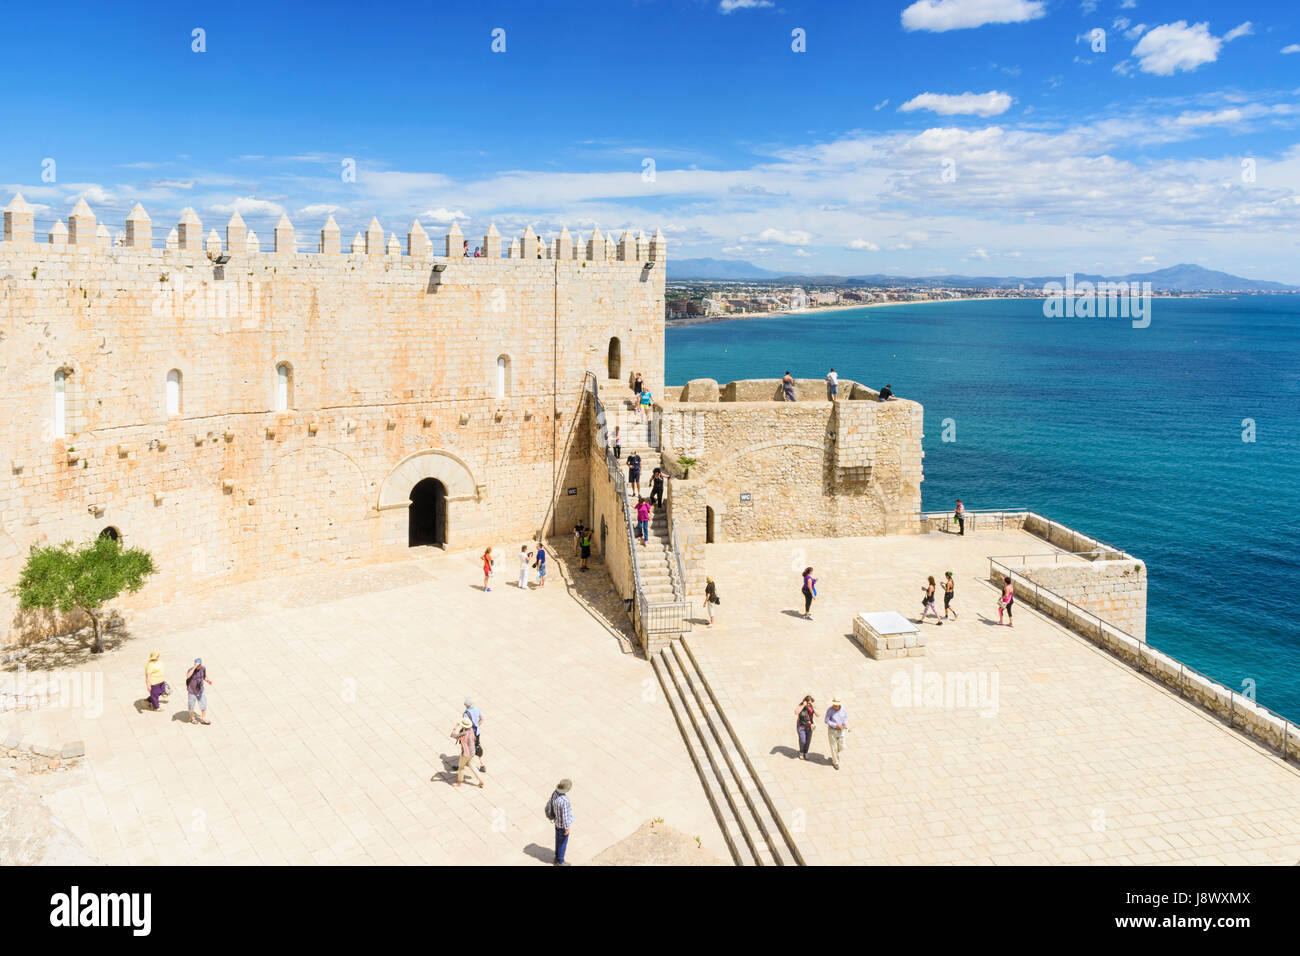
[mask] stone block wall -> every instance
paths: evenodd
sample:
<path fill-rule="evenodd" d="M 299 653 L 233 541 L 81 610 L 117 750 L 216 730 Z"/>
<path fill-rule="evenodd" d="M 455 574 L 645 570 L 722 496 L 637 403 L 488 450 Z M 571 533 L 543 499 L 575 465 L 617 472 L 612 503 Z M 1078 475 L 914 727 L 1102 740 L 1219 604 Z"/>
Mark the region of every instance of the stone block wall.
<path fill-rule="evenodd" d="M 594 258 L 543 259 L 434 257 L 427 237 L 413 233 L 412 256 L 370 234 L 357 253 L 297 253 L 282 227 L 276 252 L 255 252 L 237 224 L 224 265 L 201 248 L 153 248 L 147 218 L 136 217 L 130 245 L 34 243 L 23 215 L 6 213 L 6 240 L 0 248 L 0 639 L 10 636 L 15 609 L 9 590 L 31 545 L 87 540 L 109 527 L 154 555 L 159 572 L 125 607 L 172 599 L 210 586 L 327 563 L 392 559 L 408 553 L 409 496 L 415 481 L 436 477 L 446 488 L 446 547 L 454 549 L 522 541 L 587 516 L 589 433 L 575 426 L 586 368 L 601 376 L 611 338 L 619 338 L 623 365 L 663 381 L 663 269 L 609 255 L 602 241 Z M 338 246 L 323 230 L 321 248 Z"/>
<path fill-rule="evenodd" d="M 901 400 L 882 403 L 869 399 L 826 401 L 823 382 L 804 382 L 811 399 L 789 402 L 769 400 L 781 391 L 779 381 L 731 382 L 721 388 L 722 401 L 688 402 L 666 399 L 660 403 L 659 429 L 666 460 L 672 464 L 681 455 L 697 459 L 688 480 L 676 475 L 675 485 L 685 498 L 686 485 L 695 489 L 682 504 L 674 525 L 680 537 L 697 530 L 704 535 L 712 512 L 713 541 L 915 533 L 920 530 L 921 434 L 923 409 L 917 403 Z M 842 397 L 854 383 L 841 383 Z"/>
<path fill-rule="evenodd" d="M 1147 577 L 1145 564 L 1131 560 L 1070 561 L 1061 563 L 1018 566 L 1013 569 L 1031 585 L 1036 584 L 1051 591 L 1056 595 L 1081 607 L 1140 640 L 1146 641 Z M 1017 585 L 1017 599 L 1021 590 Z"/>

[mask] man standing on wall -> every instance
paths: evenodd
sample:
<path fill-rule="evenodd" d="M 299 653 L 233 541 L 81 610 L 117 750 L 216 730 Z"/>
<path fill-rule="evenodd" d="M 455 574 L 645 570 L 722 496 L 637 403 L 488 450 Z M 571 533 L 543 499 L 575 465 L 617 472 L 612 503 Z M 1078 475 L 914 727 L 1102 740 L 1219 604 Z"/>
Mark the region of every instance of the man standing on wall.
<path fill-rule="evenodd" d="M 838 377 L 835 369 L 832 367 L 826 377 L 827 389 L 827 397 L 828 401 L 835 401 L 838 393 Z"/>

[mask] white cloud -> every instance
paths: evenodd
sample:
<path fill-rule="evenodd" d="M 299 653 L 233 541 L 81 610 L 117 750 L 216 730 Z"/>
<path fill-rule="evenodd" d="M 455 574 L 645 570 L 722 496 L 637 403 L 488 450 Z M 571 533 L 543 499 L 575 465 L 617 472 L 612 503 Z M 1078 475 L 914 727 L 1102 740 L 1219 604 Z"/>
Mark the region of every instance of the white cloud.
<path fill-rule="evenodd" d="M 1138 259 L 1139 264 L 1146 265 L 1157 265 L 1158 262 L 1155 256 L 1144 256 Z"/>
<path fill-rule="evenodd" d="M 889 103 L 889 99 L 887 98 L 874 105 L 873 109 L 876 111 L 880 110 Z M 1286 49 L 1282 52 L 1288 52 Z"/>
<path fill-rule="evenodd" d="M 1136 40 L 1146 29 L 1146 23 L 1139 23 L 1128 29 L 1124 33 L 1125 38 L 1129 40 Z"/>
<path fill-rule="evenodd" d="M 927 110 L 943 115 L 965 115 L 990 116 L 1001 114 L 1009 108 L 1013 100 L 1006 92 L 990 91 L 980 94 L 968 92 L 956 95 L 947 94 L 925 93 L 917 95 L 900 106 L 898 111 L 909 112 L 920 110 Z"/>
<path fill-rule="evenodd" d="M 437 207 L 439 208 L 427 210 L 420 214 L 421 218 L 429 219 L 432 223 L 449 223 L 454 220 L 461 219 L 467 220 L 469 218 L 463 211 L 457 210 L 449 210 L 443 207 Z"/>
<path fill-rule="evenodd" d="M 846 248 L 853 250 L 864 250 L 874 252 L 879 251 L 879 247 L 876 243 L 860 238 L 856 238 L 847 243 Z"/>
<path fill-rule="evenodd" d="M 1243 36 L 1251 35 L 1254 33 L 1252 21 L 1245 21 L 1225 34 L 1223 38 L 1224 42 L 1229 42 Z"/>
<path fill-rule="evenodd" d="M 208 207 L 212 212 L 233 214 L 237 212 L 242 216 L 246 215 L 274 217 L 278 217 L 285 214 L 285 210 L 283 206 L 277 203 L 252 197 L 240 197 L 230 202 L 214 203 Z"/>
<path fill-rule="evenodd" d="M 1097 0 L 1082 0 L 1080 7 L 1081 13 L 1085 15 L 1090 15 L 1096 11 L 1098 4 Z"/>
<path fill-rule="evenodd" d="M 1189 127 L 1232 124 L 1240 122 L 1245 118 L 1241 109 L 1233 108 L 1215 111 L 1186 112 L 1178 116 L 1174 122 L 1180 126 Z"/>
<path fill-rule="evenodd" d="M 342 208 L 339 205 L 318 203 L 308 205 L 298 210 L 296 215 L 300 217 L 306 218 L 327 217 Z"/>
<path fill-rule="evenodd" d="M 1280 50 L 1284 54 L 1289 54 L 1300 53 L 1300 44 L 1291 44 Z"/>
<path fill-rule="evenodd" d="M 157 180 L 145 181 L 141 183 L 142 188 L 149 189 L 172 190 L 192 190 L 195 184 L 195 180 L 176 180 L 163 179 Z"/>
<path fill-rule="evenodd" d="M 83 198 L 89 205 L 109 205 L 115 202 L 114 197 L 101 186 L 97 184 L 88 186 L 69 198 L 73 201 Z"/>
<path fill-rule="evenodd" d="M 902 11 L 901 20 L 903 28 L 910 31 L 921 30 L 936 32 L 978 27 L 989 23 L 1016 23 L 1029 21 L 1045 16 L 1045 4 L 1039 0 L 918 0 Z"/>
<path fill-rule="evenodd" d="M 806 231 L 796 230 L 783 230 L 767 227 L 753 237 L 745 236 L 740 237 L 741 242 L 748 242 L 752 241 L 774 243 L 795 246 L 804 246 L 812 243 L 812 235 Z"/>
<path fill-rule="evenodd" d="M 967 258 L 972 259 L 987 261 L 990 259 L 990 255 L 982 248 L 975 248 Z"/>
<path fill-rule="evenodd" d="M 1173 23 L 1157 26 L 1144 35 L 1131 52 L 1138 58 L 1140 70 L 1165 77 L 1179 71 L 1191 71 L 1206 63 L 1215 62 L 1224 40 L 1209 33 L 1207 21 L 1188 26 L 1186 21 L 1181 20 Z"/>
<path fill-rule="evenodd" d="M 719 4 L 719 11 L 724 14 L 729 14 L 737 10 L 746 9 L 756 9 L 774 6 L 772 0 L 722 0 Z"/>
<path fill-rule="evenodd" d="M 805 250 L 801 248 L 794 250 L 793 254 L 795 257 L 802 258 L 808 258 L 811 254 Z"/>

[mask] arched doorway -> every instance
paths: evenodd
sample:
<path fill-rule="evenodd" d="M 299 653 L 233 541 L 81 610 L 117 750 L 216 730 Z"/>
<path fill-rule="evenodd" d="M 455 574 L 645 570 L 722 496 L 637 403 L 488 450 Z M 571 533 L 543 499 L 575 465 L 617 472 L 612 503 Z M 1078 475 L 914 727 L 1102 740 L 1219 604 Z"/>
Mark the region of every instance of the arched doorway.
<path fill-rule="evenodd" d="M 621 367 L 621 343 L 619 337 L 612 337 L 609 342 L 607 363 L 608 369 L 608 378 L 617 381 L 622 378 Z"/>
<path fill-rule="evenodd" d="M 447 542 L 447 488 L 439 479 L 425 477 L 412 488 L 410 495 L 408 542 L 409 547 L 431 546 L 444 547 Z"/>
<path fill-rule="evenodd" d="M 121 538 L 120 533 L 116 527 L 112 526 L 107 526 L 99 533 L 98 537 L 120 543 Z"/>
<path fill-rule="evenodd" d="M 706 509 L 706 543 L 711 544 L 715 542 L 715 513 L 713 507 L 709 506 Z"/>

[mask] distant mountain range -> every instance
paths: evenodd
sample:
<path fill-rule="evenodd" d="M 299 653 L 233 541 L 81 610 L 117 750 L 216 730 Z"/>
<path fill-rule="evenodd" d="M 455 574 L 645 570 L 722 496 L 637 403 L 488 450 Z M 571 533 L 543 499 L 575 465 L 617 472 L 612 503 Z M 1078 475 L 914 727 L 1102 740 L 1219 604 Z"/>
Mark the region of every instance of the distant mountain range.
<path fill-rule="evenodd" d="M 852 286 L 971 287 L 1004 288 L 1040 288 L 1049 282 L 1064 283 L 1064 276 L 1007 277 L 946 275 L 917 277 L 877 274 L 850 276 L 788 274 L 761 268 L 745 261 L 697 258 L 668 261 L 667 278 L 674 281 L 695 279 L 740 281 L 749 280 Z M 1180 264 L 1149 272 L 1110 276 L 1082 273 L 1075 273 L 1075 284 L 1083 281 L 1150 282 L 1154 291 L 1177 292 L 1222 292 L 1231 291 L 1276 292 L 1296 291 L 1297 286 L 1271 281 L 1249 279 L 1193 264 Z"/>

